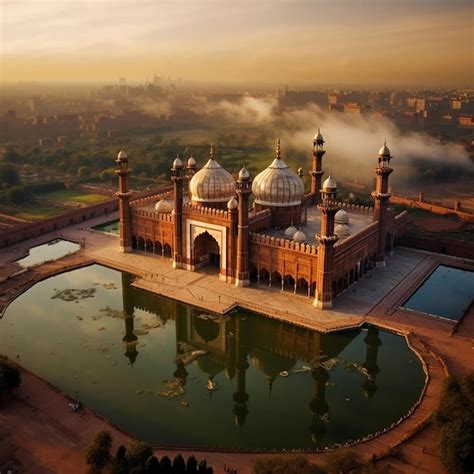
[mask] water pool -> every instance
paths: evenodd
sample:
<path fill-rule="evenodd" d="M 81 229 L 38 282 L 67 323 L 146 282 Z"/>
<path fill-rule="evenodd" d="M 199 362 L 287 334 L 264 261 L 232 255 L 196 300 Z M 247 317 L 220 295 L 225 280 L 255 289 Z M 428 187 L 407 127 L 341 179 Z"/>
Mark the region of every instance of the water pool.
<path fill-rule="evenodd" d="M 80 249 L 80 245 L 77 243 L 62 239 L 56 239 L 32 248 L 29 250 L 29 254 L 23 258 L 16 261 L 23 268 L 44 263 L 48 261 L 59 259 L 69 254 L 76 252 Z"/>
<path fill-rule="evenodd" d="M 72 397 L 78 392 L 78 399 L 131 434 L 155 445 L 264 449 L 319 448 L 360 438 L 383 429 L 402 417 L 418 399 L 423 388 L 425 376 L 419 359 L 408 347 L 404 338 L 372 327 L 325 335 L 240 310 L 229 316 L 220 316 L 132 287 L 130 275 L 97 264 L 50 278 L 35 285 L 11 303 L 0 321 L 0 345 L 2 352 L 14 359 L 19 355 L 20 363 Z"/>
<path fill-rule="evenodd" d="M 110 221 L 98 225 L 93 227 L 94 230 L 97 230 L 106 233 L 119 234 L 119 221 L 120 220 L 117 219 Z"/>
<path fill-rule="evenodd" d="M 430 315 L 436 316 L 455 321 L 458 321 L 466 312 L 474 298 L 474 272 L 448 266 L 439 265 L 425 280 L 421 285 L 401 307 Z"/>

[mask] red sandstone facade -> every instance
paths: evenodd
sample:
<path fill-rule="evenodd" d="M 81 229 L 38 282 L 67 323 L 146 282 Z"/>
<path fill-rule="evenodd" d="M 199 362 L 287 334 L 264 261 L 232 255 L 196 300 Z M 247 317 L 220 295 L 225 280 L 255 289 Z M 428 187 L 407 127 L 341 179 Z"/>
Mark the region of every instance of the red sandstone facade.
<path fill-rule="evenodd" d="M 130 232 L 131 250 L 148 252 L 170 259 L 175 267 L 194 271 L 209 263 L 218 269 L 219 279 L 244 287 L 252 282 L 274 286 L 314 298 L 314 305 L 322 309 L 331 307 L 334 298 L 376 265 L 383 265 L 385 252 L 391 252 L 406 228 L 406 212 L 396 216 L 388 207 L 388 177 L 392 170 L 388 165 L 391 157 L 386 146 L 379 151 L 379 164 L 376 169 L 377 185 L 373 195 L 375 202 L 374 209 L 336 203 L 336 183 L 329 177 L 316 193 L 313 188 L 321 183 L 321 160 L 324 153 L 322 137 L 316 137 L 313 158 L 311 193 L 302 197 L 300 205 L 288 206 L 287 212 L 296 211 L 304 222 L 309 206 L 317 205 L 321 215 L 321 229 L 317 237 L 318 246 L 285 238 L 272 237 L 264 233 L 275 227 L 275 215 L 279 215 L 278 206 L 256 206 L 248 208 L 252 182 L 245 168 L 241 171 L 235 185 L 235 191 L 224 210 L 221 201 L 213 205 L 202 198 L 201 203 L 190 196 L 190 203 L 183 202 L 186 196 L 185 183 L 195 175 L 195 169 L 188 163 L 187 174 L 180 159 L 174 161 L 172 171 L 173 191 L 129 202 L 129 212 L 120 210 L 122 242 L 127 242 L 127 232 Z M 355 213 L 372 214 L 373 222 L 358 232 L 346 238 L 338 238 L 334 231 L 334 216 L 341 207 Z M 172 201 L 173 212 L 164 213 L 154 209 L 153 204 L 160 200 Z M 119 195 L 128 191 L 128 174 L 119 171 Z M 206 168 L 215 170 L 218 166 L 213 165 Z"/>

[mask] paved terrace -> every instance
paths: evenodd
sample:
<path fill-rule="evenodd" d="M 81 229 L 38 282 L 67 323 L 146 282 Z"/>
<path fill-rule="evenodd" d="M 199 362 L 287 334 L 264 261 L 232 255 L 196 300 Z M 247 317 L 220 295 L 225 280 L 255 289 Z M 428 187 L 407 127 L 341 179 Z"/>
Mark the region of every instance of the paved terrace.
<path fill-rule="evenodd" d="M 321 213 L 314 205 L 307 208 L 307 222 L 304 224 L 298 227 L 298 229 L 303 231 L 307 238 L 305 242 L 311 245 L 318 245 L 315 235 L 320 232 L 321 226 Z M 361 231 L 373 223 L 373 212 L 358 211 L 354 211 L 347 208 L 343 208 L 347 213 L 349 218 L 349 222 L 348 226 L 350 230 L 350 235 L 353 235 Z M 285 235 L 285 229 L 270 229 L 260 232 L 263 234 L 280 238 L 287 238 Z M 341 241 L 342 240 L 348 237 L 340 237 Z"/>
<path fill-rule="evenodd" d="M 425 255 L 407 250 L 398 250 L 396 254 L 388 259 L 388 264 L 386 268 L 374 270 L 336 300 L 333 310 L 318 310 L 312 305 L 314 299 L 262 285 L 242 288 L 220 281 L 213 271 L 191 272 L 180 269 L 173 269 L 170 260 L 150 254 L 140 253 L 123 254 L 119 250 L 117 237 L 79 229 L 72 229 L 63 233 L 66 237 L 78 241 L 85 241 L 85 258 L 138 275 L 134 285 L 161 295 L 193 305 L 213 312 L 224 313 L 238 306 L 305 327 L 325 332 L 333 331 L 338 329 L 359 326 L 364 322 L 366 313 L 395 286 L 399 283 L 425 259 Z"/>

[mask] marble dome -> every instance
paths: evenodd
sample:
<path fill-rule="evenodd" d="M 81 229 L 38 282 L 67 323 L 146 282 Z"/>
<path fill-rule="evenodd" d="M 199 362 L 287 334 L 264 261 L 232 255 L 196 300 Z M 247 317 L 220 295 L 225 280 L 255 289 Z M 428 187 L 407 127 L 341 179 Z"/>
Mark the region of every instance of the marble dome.
<path fill-rule="evenodd" d="M 173 204 L 168 201 L 164 199 L 159 200 L 155 205 L 155 210 L 160 213 L 170 213 L 173 209 Z"/>
<path fill-rule="evenodd" d="M 213 157 L 213 151 L 211 147 L 210 160 L 197 172 L 194 175 L 190 181 L 189 188 L 191 195 L 191 200 L 197 202 L 222 203 L 226 203 L 234 196 L 236 184 L 234 179 L 230 173 L 221 167 Z"/>
<path fill-rule="evenodd" d="M 338 224 L 349 224 L 349 217 L 346 211 L 342 209 L 340 209 L 335 215 L 335 223 Z"/>
<path fill-rule="evenodd" d="M 283 207 L 300 205 L 304 194 L 304 187 L 301 179 L 287 165 L 280 156 L 280 143 L 278 140 L 276 153 L 276 157 L 271 164 L 254 178 L 252 185 L 252 192 L 254 196 L 256 204 L 267 206 L 274 206 Z"/>
<path fill-rule="evenodd" d="M 345 224 L 337 224 L 334 229 L 334 233 L 339 237 L 345 237 L 350 235 L 350 231 L 349 227 Z"/>
<path fill-rule="evenodd" d="M 298 229 L 292 225 L 286 229 L 285 232 L 285 236 L 291 238 L 293 238 L 294 234 L 296 233 Z"/>
<path fill-rule="evenodd" d="M 391 159 L 390 151 L 386 144 L 386 141 L 385 141 L 383 146 L 380 148 L 378 153 L 379 157 L 390 157 Z"/>
<path fill-rule="evenodd" d="M 293 240 L 296 242 L 301 243 L 306 241 L 307 239 L 306 235 L 303 231 L 299 230 L 293 235 Z"/>

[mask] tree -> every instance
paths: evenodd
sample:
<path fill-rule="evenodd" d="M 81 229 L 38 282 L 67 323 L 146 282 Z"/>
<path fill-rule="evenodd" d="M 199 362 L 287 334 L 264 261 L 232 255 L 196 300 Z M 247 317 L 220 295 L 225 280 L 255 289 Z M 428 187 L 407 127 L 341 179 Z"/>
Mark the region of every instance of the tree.
<path fill-rule="evenodd" d="M 18 172 L 15 167 L 9 164 L 4 163 L 0 163 L 0 187 L 7 188 L 17 184 L 20 182 L 20 176 Z"/>
<path fill-rule="evenodd" d="M 82 178 L 89 177 L 91 174 L 91 168 L 88 166 L 82 166 L 78 168 L 77 173 L 78 177 Z"/>
<path fill-rule="evenodd" d="M 17 367 L 14 366 L 6 360 L 0 360 L 0 395 L 7 393 L 16 388 L 20 385 L 21 381 L 21 376 L 20 372 Z"/>
<path fill-rule="evenodd" d="M 31 201 L 32 199 L 31 194 L 22 186 L 14 186 L 8 190 L 6 194 L 6 197 L 9 202 L 16 205 L 20 205 Z"/>
<path fill-rule="evenodd" d="M 126 454 L 126 458 L 128 462 L 130 467 L 142 466 L 144 468 L 147 459 L 153 455 L 153 451 L 151 447 L 147 444 L 141 441 L 134 441 L 128 446 Z"/>
<path fill-rule="evenodd" d="M 200 461 L 198 465 L 198 474 L 207 474 L 207 461 L 203 459 L 203 460 Z"/>
<path fill-rule="evenodd" d="M 167 456 L 163 456 L 160 461 L 160 465 L 161 473 L 164 474 L 171 474 L 172 472 L 172 463 L 169 457 Z"/>
<path fill-rule="evenodd" d="M 189 474 L 197 474 L 198 471 L 197 470 L 198 463 L 195 457 L 194 456 L 190 456 L 187 461 L 186 466 L 186 473 Z"/>
<path fill-rule="evenodd" d="M 163 471 L 161 471 L 160 463 L 157 457 L 156 456 L 152 456 L 147 459 L 145 466 L 145 473 L 148 474 L 159 474 Z"/>
<path fill-rule="evenodd" d="M 174 458 L 173 463 L 172 473 L 175 474 L 185 474 L 186 472 L 186 465 L 183 457 L 179 454 Z"/>
<path fill-rule="evenodd" d="M 345 450 L 337 450 L 328 454 L 326 458 L 326 472 L 329 474 L 338 474 L 341 472 L 345 472 L 356 465 L 358 463 L 358 459 L 357 455 L 353 451 Z"/>
<path fill-rule="evenodd" d="M 96 470 L 99 471 L 108 464 L 111 458 L 110 450 L 112 446 L 112 437 L 108 432 L 102 431 L 96 434 L 93 441 L 86 449 L 85 455 L 86 463 Z"/>
<path fill-rule="evenodd" d="M 474 373 L 470 373 L 459 381 L 452 376 L 446 379 L 438 409 L 434 420 L 440 428 L 440 456 L 443 463 L 450 472 L 455 473 L 474 472 L 474 466 Z"/>
<path fill-rule="evenodd" d="M 99 175 L 99 179 L 100 177 L 101 181 L 108 182 L 112 181 L 116 176 L 116 174 L 114 170 L 110 169 L 104 169 Z"/>
<path fill-rule="evenodd" d="M 318 474 L 322 472 L 318 467 L 312 464 L 303 456 L 299 455 L 295 456 L 275 456 L 259 459 L 258 458 L 254 465 L 254 474 L 284 474 L 288 473 L 309 474 Z"/>

